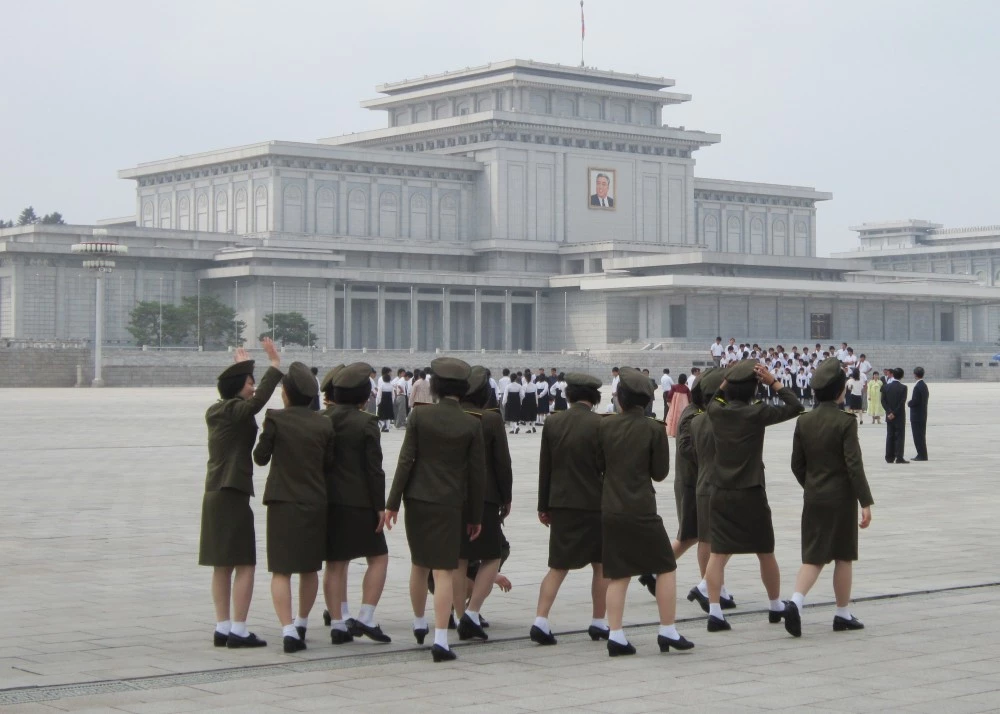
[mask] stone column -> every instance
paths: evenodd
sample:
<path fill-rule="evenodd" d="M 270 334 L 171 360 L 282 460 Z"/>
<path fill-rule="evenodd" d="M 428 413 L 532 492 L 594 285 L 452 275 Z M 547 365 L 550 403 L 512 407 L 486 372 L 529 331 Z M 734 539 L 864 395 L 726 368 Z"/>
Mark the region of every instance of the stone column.
<path fill-rule="evenodd" d="M 336 346 L 337 331 L 336 318 L 336 299 L 337 295 L 336 290 L 335 281 L 331 279 L 327 281 L 327 286 L 326 293 L 327 297 L 326 320 L 326 346 L 328 350 L 333 350 Z"/>
<path fill-rule="evenodd" d="M 303 197 L 303 209 L 305 212 L 305 219 L 303 223 L 303 227 L 306 233 L 313 234 L 316 232 L 315 219 L 315 195 L 316 191 L 314 174 L 310 172 L 307 178 L 305 194 Z"/>
<path fill-rule="evenodd" d="M 337 184 L 337 210 L 335 218 L 336 223 L 335 230 L 335 234 L 343 236 L 348 235 L 348 187 L 346 181 L 340 180 Z"/>
<path fill-rule="evenodd" d="M 480 292 L 479 288 L 474 288 L 473 315 L 473 327 L 474 333 L 473 346 L 476 351 L 480 351 L 482 347 L 481 305 Z"/>
<path fill-rule="evenodd" d="M 377 237 L 380 233 L 380 223 L 379 200 L 377 179 L 373 177 L 370 181 L 369 194 L 369 206 L 368 235 Z"/>
<path fill-rule="evenodd" d="M 512 307 L 512 299 L 511 292 L 509 289 L 505 291 L 505 297 L 503 319 L 503 350 L 509 353 L 512 349 L 512 324 L 513 320 Z"/>
<path fill-rule="evenodd" d="M 344 349 L 348 350 L 352 348 L 352 323 L 351 296 L 350 285 L 346 283 L 344 285 Z"/>
<path fill-rule="evenodd" d="M 419 350 L 419 332 L 418 309 L 418 294 L 416 288 L 411 286 L 410 309 L 410 347 L 414 350 Z"/>
<path fill-rule="evenodd" d="M 399 238 L 410 238 L 410 205 L 409 188 L 408 183 L 404 180 L 401 185 L 400 204 L 399 208 L 400 214 L 400 227 Z"/>
<path fill-rule="evenodd" d="M 385 298 L 385 287 L 380 284 L 377 288 L 377 337 L 376 341 L 377 349 L 381 350 L 385 350 L 385 335 L 386 331 L 385 326 L 386 311 Z"/>
<path fill-rule="evenodd" d="M 442 288 L 442 348 L 445 352 L 451 349 L 450 329 L 451 325 L 450 318 L 450 296 L 447 288 Z"/>

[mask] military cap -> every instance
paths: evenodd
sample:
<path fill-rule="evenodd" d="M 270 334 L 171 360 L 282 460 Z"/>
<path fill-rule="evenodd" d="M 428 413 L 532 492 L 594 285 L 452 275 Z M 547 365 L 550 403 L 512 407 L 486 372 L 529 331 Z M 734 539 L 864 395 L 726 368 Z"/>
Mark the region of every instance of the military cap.
<path fill-rule="evenodd" d="M 734 384 L 745 383 L 756 380 L 754 369 L 758 363 L 756 360 L 746 359 L 739 361 L 727 369 L 725 375 L 725 380 L 729 383 Z"/>
<path fill-rule="evenodd" d="M 843 373 L 842 363 L 835 357 L 831 357 L 821 362 L 815 370 L 810 383 L 814 389 L 822 389 L 834 383 Z"/>
<path fill-rule="evenodd" d="M 361 362 L 357 362 L 342 367 L 332 379 L 332 383 L 335 388 L 351 389 L 359 387 L 370 383 L 371 366 L 367 363 Z"/>
<path fill-rule="evenodd" d="M 456 358 L 446 357 L 442 357 L 433 360 L 431 364 L 431 369 L 434 376 L 446 379 L 465 381 L 470 378 L 471 368 L 468 363 Z"/>
<path fill-rule="evenodd" d="M 296 361 L 290 365 L 287 375 L 294 386 L 295 390 L 305 397 L 314 398 L 318 393 L 318 386 L 315 377 L 308 366 L 301 362 Z"/>
<path fill-rule="evenodd" d="M 602 383 L 600 379 L 585 373 L 569 373 L 565 375 L 565 380 L 568 386 L 575 386 L 593 389 L 600 389 Z"/>
<path fill-rule="evenodd" d="M 719 389 L 725 377 L 726 370 L 712 367 L 704 370 L 696 383 L 695 388 L 700 388 L 705 399 L 711 399 Z"/>
<path fill-rule="evenodd" d="M 337 375 L 345 366 L 342 362 L 328 371 L 322 379 L 320 386 L 321 391 L 325 392 L 332 386 Z"/>
<path fill-rule="evenodd" d="M 468 379 L 469 388 L 468 389 L 467 394 L 471 395 L 481 390 L 487 382 L 488 378 L 486 368 L 477 364 L 476 366 L 471 367 L 470 375 Z"/>
<path fill-rule="evenodd" d="M 638 370 L 633 368 L 622 368 L 619 373 L 620 379 L 620 383 L 630 392 L 648 397 L 653 397 L 653 386 L 649 377 Z"/>
<path fill-rule="evenodd" d="M 245 360 L 236 363 L 230 366 L 221 373 L 218 377 L 219 381 L 232 377 L 248 375 L 252 375 L 254 370 L 255 362 L 254 360 Z"/>

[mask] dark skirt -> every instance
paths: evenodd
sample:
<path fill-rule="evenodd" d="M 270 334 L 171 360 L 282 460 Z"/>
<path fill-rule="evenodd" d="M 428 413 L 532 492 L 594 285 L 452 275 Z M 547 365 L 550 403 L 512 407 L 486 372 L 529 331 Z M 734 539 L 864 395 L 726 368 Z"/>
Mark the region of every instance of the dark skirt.
<path fill-rule="evenodd" d="M 516 422 L 521 421 L 521 400 L 519 395 L 515 394 L 508 395 L 506 404 L 504 408 L 504 417 L 506 422 Z"/>
<path fill-rule="evenodd" d="M 546 396 L 537 400 L 537 414 L 549 414 L 550 397 Z"/>
<path fill-rule="evenodd" d="M 605 578 L 618 579 L 651 573 L 656 574 L 670 573 L 677 569 L 670 539 L 659 516 L 655 514 L 638 515 L 632 514 L 614 514 L 604 513 L 602 518 L 603 534 L 603 569 Z"/>
<path fill-rule="evenodd" d="M 378 522 L 378 513 L 370 508 L 353 507 L 336 504 L 327 504 L 326 553 L 325 560 L 330 561 L 346 561 L 364 557 L 370 557 L 387 554 L 388 550 L 384 532 L 375 533 Z"/>
<path fill-rule="evenodd" d="M 825 502 L 804 502 L 801 522 L 802 544 L 802 562 L 807 564 L 822 565 L 834 560 L 853 561 L 858 559 L 858 503 L 853 500 Z"/>
<path fill-rule="evenodd" d="M 774 553 L 774 536 L 770 510 L 765 490 L 762 486 L 746 489 L 724 489 L 716 488 L 711 497 L 711 526 L 710 535 L 712 552 L 720 554 L 767 553 Z"/>
<path fill-rule="evenodd" d="M 308 573 L 321 571 L 325 555 L 326 541 L 326 508 L 309 506 L 290 502 L 274 502 L 267 505 L 267 549 L 268 571 L 272 573 L 287 574 Z"/>
<path fill-rule="evenodd" d="M 564 411 L 568 409 L 568 404 L 567 399 L 563 396 L 556 396 L 554 400 L 553 411 L 557 412 L 560 411 Z"/>
<path fill-rule="evenodd" d="M 502 550 L 502 537 L 499 510 L 500 512 L 500 505 L 486 502 L 483 509 L 481 533 L 475 541 L 470 541 L 463 525 L 461 529 L 462 537 L 462 543 L 460 553 L 462 559 L 472 561 L 486 561 L 500 559 Z"/>
<path fill-rule="evenodd" d="M 697 519 L 697 537 L 700 542 L 711 543 L 711 495 L 696 495 Z"/>
<path fill-rule="evenodd" d="M 520 417 L 520 421 L 530 423 L 534 422 L 537 416 L 537 410 L 536 397 L 534 393 L 527 393 L 523 398 L 521 402 Z"/>
<path fill-rule="evenodd" d="M 862 410 L 862 399 L 861 395 L 847 394 L 846 399 L 847 408 L 851 410 Z"/>
<path fill-rule="evenodd" d="M 379 420 L 391 420 L 394 418 L 393 399 L 393 392 L 380 391 L 380 396 L 377 408 L 377 416 Z"/>
<path fill-rule="evenodd" d="M 548 566 L 553 569 L 568 570 L 582 568 L 589 564 L 602 561 L 603 542 L 601 512 L 578 509 L 565 509 L 558 508 L 550 510 L 549 547 Z"/>
<path fill-rule="evenodd" d="M 410 551 L 412 565 L 437 570 L 452 570 L 458 567 L 463 530 L 464 526 L 461 508 L 411 499 L 405 499 L 404 524 Z"/>
<path fill-rule="evenodd" d="M 203 497 L 199 554 L 199 564 L 206 566 L 231 567 L 256 564 L 256 544 L 253 512 L 249 504 L 250 494 L 231 488 L 224 488 L 217 491 L 206 492 Z"/>
<path fill-rule="evenodd" d="M 674 489 L 678 520 L 677 540 L 681 542 L 698 538 L 698 515 L 696 491 L 694 487 L 685 486 L 679 478 L 675 478 Z"/>

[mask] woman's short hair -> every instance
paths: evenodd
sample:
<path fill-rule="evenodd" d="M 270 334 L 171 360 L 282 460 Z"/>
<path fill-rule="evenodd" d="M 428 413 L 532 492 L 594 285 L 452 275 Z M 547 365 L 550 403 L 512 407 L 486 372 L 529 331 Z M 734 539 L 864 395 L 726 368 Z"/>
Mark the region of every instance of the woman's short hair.
<path fill-rule="evenodd" d="M 217 386 L 221 399 L 231 399 L 236 397 L 242 390 L 246 383 L 248 378 L 254 383 L 254 379 L 252 375 L 241 374 L 228 377 L 218 380 Z"/>
<path fill-rule="evenodd" d="M 678 376 L 678 384 L 685 385 L 686 385 L 688 378 L 686 374 L 682 373 Z"/>
<path fill-rule="evenodd" d="M 468 390 L 468 384 L 467 380 L 462 380 L 448 379 L 437 376 L 430 382 L 430 390 L 432 394 L 440 399 L 451 397 L 463 398 Z"/>
<path fill-rule="evenodd" d="M 338 387 L 332 387 L 327 390 L 328 400 L 330 397 L 330 392 L 332 392 L 332 401 L 338 404 L 353 405 L 363 404 L 367 402 L 371 394 L 370 384 L 366 383 L 355 387 L 350 388 Z"/>
<path fill-rule="evenodd" d="M 595 405 L 599 404 L 601 400 L 601 394 L 599 389 L 577 385 L 567 385 L 565 392 L 568 402 L 572 403 L 580 401 L 586 402 Z"/>
<path fill-rule="evenodd" d="M 286 374 L 282 379 L 282 386 L 288 398 L 289 403 L 293 406 L 308 406 L 313 402 L 312 398 L 299 392 L 290 376 Z"/>
<path fill-rule="evenodd" d="M 618 388 L 618 397 L 623 409 L 628 409 L 634 407 L 640 407 L 645 408 L 651 400 L 651 397 L 628 390 L 623 384 L 619 383 Z"/>
<path fill-rule="evenodd" d="M 829 402 L 837 400 L 843 390 L 847 380 L 846 375 L 841 371 L 834 380 L 830 383 L 821 388 L 816 388 L 814 391 L 815 397 L 818 402 Z"/>

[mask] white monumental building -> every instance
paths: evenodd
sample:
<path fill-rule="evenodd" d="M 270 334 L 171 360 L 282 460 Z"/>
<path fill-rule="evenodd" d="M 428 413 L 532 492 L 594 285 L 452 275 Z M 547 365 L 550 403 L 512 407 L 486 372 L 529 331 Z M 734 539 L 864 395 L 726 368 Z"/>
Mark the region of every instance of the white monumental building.
<path fill-rule="evenodd" d="M 861 227 L 861 250 L 833 258 L 816 257 L 816 204 L 833 196 L 812 188 L 696 178 L 694 152 L 720 142 L 720 135 L 669 125 L 670 108 L 691 96 L 671 91 L 673 80 L 516 60 L 378 86 L 381 97 L 362 103 L 388 118 L 383 129 L 303 143 L 274 141 L 145 163 L 119 173 L 136 183 L 136 215 L 98 226 L 129 249 L 105 287 L 106 336 L 110 343 L 129 343 L 128 313 L 138 301 L 179 302 L 182 297 L 210 293 L 235 306 L 252 336 L 264 331 L 264 314 L 296 311 L 305 315 L 318 337 L 317 346 L 333 349 L 512 350 L 604 349 L 621 343 L 701 341 L 719 334 L 758 341 L 874 341 L 898 343 L 991 342 L 1000 326 L 1000 228 L 950 231 L 919 221 Z M 68 247 L 93 233 L 94 226 L 35 226 L 0 230 L 0 337 L 17 340 L 90 338 L 94 331 L 94 281 Z"/>

